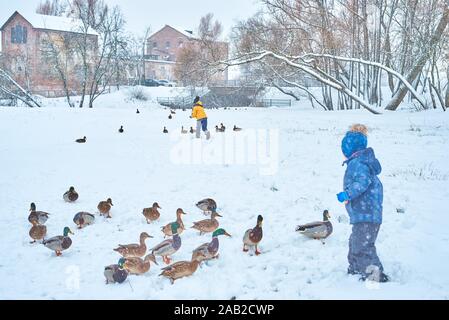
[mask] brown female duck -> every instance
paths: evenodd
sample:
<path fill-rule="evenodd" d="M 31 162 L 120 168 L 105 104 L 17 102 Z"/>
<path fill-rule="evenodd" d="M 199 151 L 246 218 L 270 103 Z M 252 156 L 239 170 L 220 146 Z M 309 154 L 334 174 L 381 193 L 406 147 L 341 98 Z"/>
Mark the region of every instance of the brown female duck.
<path fill-rule="evenodd" d="M 43 240 L 46 235 L 47 231 L 47 229 L 45 225 L 40 225 L 37 221 L 33 221 L 32 223 L 33 225 L 29 232 L 30 237 L 34 240 L 33 241 L 29 243 L 34 243 L 38 240 Z"/>
<path fill-rule="evenodd" d="M 107 219 L 108 218 L 111 218 L 110 212 L 111 208 L 113 205 L 111 198 L 109 198 L 105 201 L 100 201 L 97 207 L 101 215 L 105 215 Z"/>
<path fill-rule="evenodd" d="M 138 257 L 134 257 L 126 258 L 125 260 L 124 267 L 130 274 L 134 275 L 138 275 L 143 274 L 149 271 L 150 269 L 150 263 L 152 262 L 156 264 L 157 264 L 155 256 L 152 254 L 147 254 L 143 260 L 142 259 Z"/>
<path fill-rule="evenodd" d="M 151 208 L 144 208 L 142 212 L 142 213 L 146 219 L 147 223 L 150 223 L 159 219 L 160 215 L 159 211 L 157 210 L 158 208 L 161 209 L 161 208 L 157 202 L 154 202 Z"/>
<path fill-rule="evenodd" d="M 213 232 L 215 230 L 219 227 L 219 223 L 216 217 L 222 217 L 221 215 L 216 212 L 212 212 L 211 217 L 210 219 L 206 219 L 196 222 L 193 223 L 195 224 L 191 227 L 198 230 L 199 230 L 201 236 L 204 232 L 205 233 Z"/>
<path fill-rule="evenodd" d="M 145 255 L 147 248 L 145 242 L 146 238 L 154 238 L 144 231 L 140 235 L 140 244 L 136 244 L 120 245 L 119 243 L 119 247 L 112 250 L 119 252 L 118 253 L 121 255 L 126 258 L 131 257 L 141 257 Z"/>
<path fill-rule="evenodd" d="M 192 261 L 180 261 L 173 264 L 162 269 L 162 273 L 158 276 L 163 276 L 169 278 L 172 285 L 175 280 L 188 276 L 192 275 L 197 269 L 200 263 L 200 258 L 204 258 L 202 253 L 200 251 Z"/>

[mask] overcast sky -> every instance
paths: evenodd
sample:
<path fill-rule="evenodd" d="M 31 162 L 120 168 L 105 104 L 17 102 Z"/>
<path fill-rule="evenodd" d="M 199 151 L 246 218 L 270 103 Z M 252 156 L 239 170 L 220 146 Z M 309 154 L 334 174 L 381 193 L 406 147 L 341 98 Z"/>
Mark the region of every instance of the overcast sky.
<path fill-rule="evenodd" d="M 244 19 L 253 15 L 261 8 L 258 0 L 105 0 L 105 2 L 111 5 L 119 5 L 123 12 L 127 21 L 127 30 L 133 32 L 142 34 L 146 27 L 151 25 L 152 31 L 156 31 L 167 24 L 183 28 L 189 30 L 193 30 L 198 26 L 200 17 L 210 12 L 213 12 L 215 18 L 222 22 L 225 31 L 224 36 L 228 35 L 232 27 L 237 20 Z M 41 0 L 0 0 L 0 25 L 4 23 L 9 16 L 16 10 L 24 14 L 34 12 Z"/>

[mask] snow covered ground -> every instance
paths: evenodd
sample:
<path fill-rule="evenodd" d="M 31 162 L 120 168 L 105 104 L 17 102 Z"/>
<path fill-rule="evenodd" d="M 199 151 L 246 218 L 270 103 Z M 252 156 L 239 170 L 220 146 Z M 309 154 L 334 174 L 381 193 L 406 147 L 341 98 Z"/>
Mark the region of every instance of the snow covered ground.
<path fill-rule="evenodd" d="M 0 166 L 2 170 L 0 185 L 0 250 L 3 254 L 0 264 L 0 299 L 231 299 L 436 299 L 449 299 L 449 216 L 447 212 L 449 193 L 449 169 L 447 165 L 447 152 L 449 145 L 449 113 L 434 111 L 416 113 L 401 111 L 375 116 L 363 110 L 347 112 L 328 112 L 291 108 L 224 110 L 208 110 L 210 129 L 222 121 L 229 129 L 235 124 L 245 129 L 241 133 L 212 134 L 211 141 L 195 141 L 191 135 L 181 137 L 180 128 L 195 125 L 187 112 L 178 111 L 173 120 L 167 120 L 168 111 L 153 104 L 114 103 L 106 98 L 93 109 L 72 109 L 54 106 L 39 109 L 17 108 L 0 108 Z M 383 166 L 381 177 L 385 189 L 384 220 L 377 244 L 379 255 L 393 282 L 379 285 L 366 284 L 346 274 L 347 239 L 350 233 L 350 224 L 337 222 L 337 217 L 346 214 L 344 207 L 338 203 L 335 196 L 341 189 L 344 171 L 340 142 L 348 126 L 355 122 L 366 123 L 370 127 L 369 142 Z M 103 266 L 118 262 L 119 255 L 112 250 L 119 243 L 135 243 L 143 230 L 155 237 L 146 241 L 150 248 L 164 239 L 159 227 L 174 220 L 178 206 L 188 213 L 183 220 L 186 226 L 205 217 L 193 204 L 206 196 L 217 200 L 221 215 L 220 223 L 233 237 L 220 239 L 220 258 L 202 265 L 193 276 L 176 281 L 174 285 L 159 275 L 162 261 L 143 276 L 130 276 L 124 284 L 105 285 Z M 64 227 L 69 226 L 75 233 L 72 246 L 59 257 L 42 245 L 29 243 L 28 207 L 34 201 L 38 209 L 52 213 L 46 224 L 49 237 L 61 234 Z M 329 209 L 335 230 L 325 243 L 304 238 L 294 231 L 297 224 L 320 220 L 324 209 Z M 258 213 L 264 216 L 264 236 L 260 248 L 263 254 L 259 256 L 242 253 L 242 237 L 246 229 L 254 226 Z M 181 235 L 182 247 L 173 257 L 175 261 L 188 260 L 193 249 L 212 238 L 189 229 Z M 162 206 L 160 222 L 148 226 L 140 211 L 156 201 Z M 82 230 L 77 230 L 71 218 L 80 210 L 96 214 L 96 223 Z M 109 197 L 113 200 L 112 219 L 106 220 L 97 214 L 96 204 Z M 252 149 L 254 142 L 241 149 L 241 138 L 245 135 L 262 146 L 242 160 L 239 152 Z M 81 196 L 75 204 L 66 204 L 61 196 L 73 184 Z M 264 133 L 271 137 L 268 156 L 256 152 L 263 151 Z M 85 145 L 75 144 L 74 140 L 85 135 L 88 141 Z M 121 135 L 116 131 L 124 125 L 125 133 Z M 161 134 L 165 125 L 171 134 Z M 135 106 L 140 106 L 140 114 L 135 113 Z M 398 213 L 397 208 L 403 208 L 406 213 Z M 203 159 L 196 158 L 202 151 Z"/>

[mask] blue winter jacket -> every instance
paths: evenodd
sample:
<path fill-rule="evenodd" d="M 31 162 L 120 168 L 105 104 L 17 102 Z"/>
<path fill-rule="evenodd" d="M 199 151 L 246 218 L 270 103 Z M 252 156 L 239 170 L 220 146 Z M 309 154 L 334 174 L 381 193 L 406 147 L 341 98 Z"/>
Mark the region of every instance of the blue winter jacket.
<path fill-rule="evenodd" d="M 348 165 L 344 177 L 344 191 L 346 191 L 350 199 L 346 207 L 348 213 L 350 217 L 350 223 L 353 224 L 367 222 L 381 224 L 382 220 L 383 186 L 377 175 L 381 173 L 382 168 L 379 162 L 376 158 L 372 148 L 367 148 L 356 152 L 343 163 Z"/>

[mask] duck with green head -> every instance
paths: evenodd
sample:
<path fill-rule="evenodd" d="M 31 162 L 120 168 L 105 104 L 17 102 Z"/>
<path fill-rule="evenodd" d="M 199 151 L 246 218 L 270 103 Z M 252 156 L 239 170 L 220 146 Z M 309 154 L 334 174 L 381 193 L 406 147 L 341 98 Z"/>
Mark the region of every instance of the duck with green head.
<path fill-rule="evenodd" d="M 228 237 L 232 236 L 220 227 L 219 229 L 215 230 L 212 235 L 212 241 L 208 243 L 205 243 L 200 246 L 193 251 L 192 256 L 192 260 L 196 259 L 200 261 L 213 259 L 219 257 L 218 251 L 219 249 L 219 242 L 218 237 L 222 235 L 224 235 Z M 198 254 L 201 253 L 201 255 Z"/>
<path fill-rule="evenodd" d="M 310 238 L 317 239 L 324 239 L 331 235 L 333 231 L 333 227 L 330 220 L 330 215 L 328 210 L 324 210 L 323 215 L 323 221 L 319 221 L 306 224 L 297 226 L 296 230 L 302 234 Z"/>
<path fill-rule="evenodd" d="M 35 221 L 36 222 L 41 225 L 45 224 L 45 223 L 48 219 L 49 213 L 41 211 L 36 211 L 36 205 L 35 203 L 31 203 L 30 206 L 30 210 L 29 208 L 30 213 L 28 217 L 28 220 L 32 225 Z"/>
<path fill-rule="evenodd" d="M 63 231 L 63 236 L 56 236 L 43 241 L 44 246 L 51 250 L 55 251 L 56 255 L 58 256 L 62 255 L 62 251 L 67 249 L 71 246 L 72 242 L 71 238 L 67 235 L 70 234 L 74 234 L 70 229 L 69 227 L 65 227 Z"/>
<path fill-rule="evenodd" d="M 113 283 L 123 283 L 126 279 L 128 275 L 128 270 L 124 269 L 124 265 L 126 260 L 125 258 L 120 258 L 117 264 L 110 265 L 105 267 L 104 270 L 104 275 L 106 279 L 106 284 Z"/>
<path fill-rule="evenodd" d="M 171 261 L 170 256 L 176 252 L 178 251 L 181 246 L 181 239 L 177 232 L 179 225 L 176 221 L 175 222 L 171 224 L 171 226 L 173 237 L 170 239 L 165 240 L 150 250 L 153 255 L 157 255 L 161 256 L 165 264 L 170 264 Z"/>

